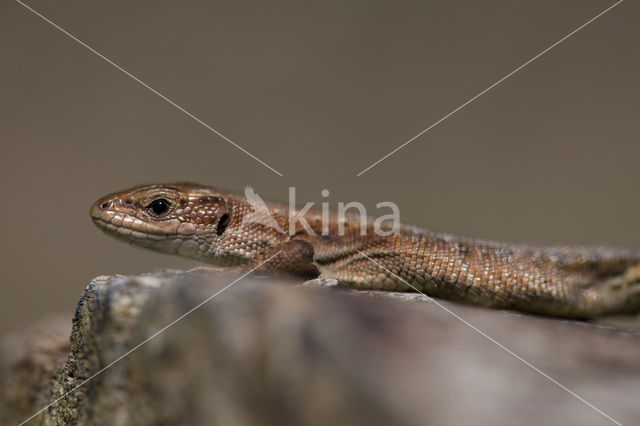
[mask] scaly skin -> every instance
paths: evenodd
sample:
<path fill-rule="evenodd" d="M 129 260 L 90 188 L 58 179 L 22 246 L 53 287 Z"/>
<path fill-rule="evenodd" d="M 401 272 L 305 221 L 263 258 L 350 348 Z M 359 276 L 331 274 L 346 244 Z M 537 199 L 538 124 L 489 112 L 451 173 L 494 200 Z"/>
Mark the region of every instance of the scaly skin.
<path fill-rule="evenodd" d="M 370 218 L 363 236 L 358 218 L 346 217 L 343 236 L 339 235 L 337 217 L 332 213 L 328 235 L 322 236 L 321 212 L 312 209 L 304 216 L 316 235 L 310 235 L 297 221 L 294 236 L 259 223 L 242 223 L 245 216 L 254 211 L 242 195 L 193 184 L 170 184 L 141 186 L 109 195 L 97 201 L 90 210 L 94 222 L 106 232 L 136 245 L 200 260 L 222 267 L 246 270 L 279 253 L 260 268 L 260 272 L 290 274 L 307 278 L 319 276 L 337 279 L 341 285 L 359 289 L 376 289 L 394 291 L 413 291 L 412 286 L 428 295 L 498 308 L 511 309 L 564 317 L 587 318 L 610 314 L 640 312 L 640 250 L 604 247 L 532 247 L 472 239 L 405 225 L 401 226 L 399 235 L 385 236 L 376 235 Z M 267 201 L 269 212 L 282 229 L 289 230 L 288 205 Z"/>

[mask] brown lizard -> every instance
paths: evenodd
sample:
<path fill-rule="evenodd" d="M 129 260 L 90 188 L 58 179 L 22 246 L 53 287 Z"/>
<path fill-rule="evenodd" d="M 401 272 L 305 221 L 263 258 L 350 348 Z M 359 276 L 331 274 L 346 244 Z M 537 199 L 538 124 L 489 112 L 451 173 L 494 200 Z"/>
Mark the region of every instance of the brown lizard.
<path fill-rule="evenodd" d="M 96 225 L 108 233 L 136 245 L 207 262 L 222 267 L 249 270 L 270 257 L 275 256 L 259 268 L 260 272 L 289 274 L 305 278 L 324 277 L 337 279 L 340 284 L 351 288 L 396 291 L 412 291 L 416 289 L 428 295 L 486 306 L 574 318 L 587 318 L 610 314 L 640 312 L 640 249 L 600 247 L 534 247 L 473 239 L 402 224 L 397 235 L 382 236 L 375 234 L 371 219 L 367 220 L 365 233 L 361 232 L 361 220 L 348 216 L 340 225 L 334 213 L 324 234 L 319 210 L 309 210 L 304 216 L 313 233 L 296 222 L 292 232 L 281 232 L 274 227 L 242 220 L 255 210 L 240 194 L 194 184 L 177 184 L 140 186 L 103 197 L 92 206 L 91 215 Z M 289 230 L 289 212 L 286 203 L 266 202 L 271 216 L 282 229 Z"/>

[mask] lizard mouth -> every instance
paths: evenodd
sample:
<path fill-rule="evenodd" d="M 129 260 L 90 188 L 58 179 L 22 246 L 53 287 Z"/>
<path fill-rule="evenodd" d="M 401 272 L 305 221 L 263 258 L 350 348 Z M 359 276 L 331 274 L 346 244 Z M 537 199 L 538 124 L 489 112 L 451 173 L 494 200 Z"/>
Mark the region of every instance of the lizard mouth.
<path fill-rule="evenodd" d="M 140 227 L 134 228 L 135 220 L 128 221 L 130 225 L 119 224 L 121 225 L 116 224 L 113 220 L 109 221 L 99 217 L 93 217 L 93 221 L 96 226 L 103 231 L 108 234 L 131 243 L 145 247 L 148 247 L 152 245 L 156 242 L 171 239 L 169 234 L 149 232 L 154 228 L 145 226 L 144 228 Z"/>
<path fill-rule="evenodd" d="M 105 232 L 116 237 L 145 246 L 144 240 L 150 242 L 165 240 L 176 236 L 180 221 L 173 219 L 152 223 L 140 219 L 130 214 L 105 207 L 105 203 L 99 201 L 93 205 L 90 211 L 91 216 L 95 225 Z"/>
<path fill-rule="evenodd" d="M 91 207 L 90 214 L 95 225 L 107 234 L 134 245 L 165 253 L 178 254 L 199 260 L 203 255 L 199 250 L 199 244 L 190 237 L 195 233 L 195 228 L 190 224 L 185 224 L 176 219 L 170 219 L 154 222 L 141 219 L 128 213 L 111 208 L 108 203 L 100 200 Z"/>

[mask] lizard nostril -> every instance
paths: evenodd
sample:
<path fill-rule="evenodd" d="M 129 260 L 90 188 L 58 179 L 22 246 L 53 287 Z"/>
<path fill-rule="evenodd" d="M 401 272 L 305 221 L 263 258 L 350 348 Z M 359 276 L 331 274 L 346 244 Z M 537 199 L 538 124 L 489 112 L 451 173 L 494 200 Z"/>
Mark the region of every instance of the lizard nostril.
<path fill-rule="evenodd" d="M 100 207 L 103 210 L 107 209 L 109 207 L 109 203 L 107 202 L 103 202 Z"/>

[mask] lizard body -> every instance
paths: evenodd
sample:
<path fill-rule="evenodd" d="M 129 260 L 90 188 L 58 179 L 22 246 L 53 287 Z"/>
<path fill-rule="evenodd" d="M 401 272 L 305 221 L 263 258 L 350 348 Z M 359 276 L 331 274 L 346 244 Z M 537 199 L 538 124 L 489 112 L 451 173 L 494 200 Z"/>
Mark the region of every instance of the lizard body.
<path fill-rule="evenodd" d="M 610 314 L 640 312 L 640 250 L 599 246 L 583 247 L 533 247 L 468 238 L 403 224 L 396 235 L 381 236 L 374 233 L 372 220 L 368 219 L 363 234 L 359 218 L 347 216 L 341 225 L 333 213 L 323 234 L 323 221 L 319 210 L 309 210 L 304 216 L 313 232 L 309 232 L 297 221 L 291 234 L 260 223 L 242 221 L 255 210 L 241 195 L 204 186 L 184 184 L 140 186 L 103 197 L 92 206 L 91 215 L 95 223 L 106 232 L 136 245 L 200 260 L 222 267 L 248 269 L 276 254 L 274 258 L 259 268 L 262 272 L 291 274 L 307 278 L 319 276 L 337 279 L 340 284 L 351 288 L 396 291 L 413 291 L 412 286 L 428 295 L 487 306 L 566 317 L 587 318 Z M 289 213 L 287 204 L 266 202 L 270 215 L 281 229 L 289 230 Z"/>

